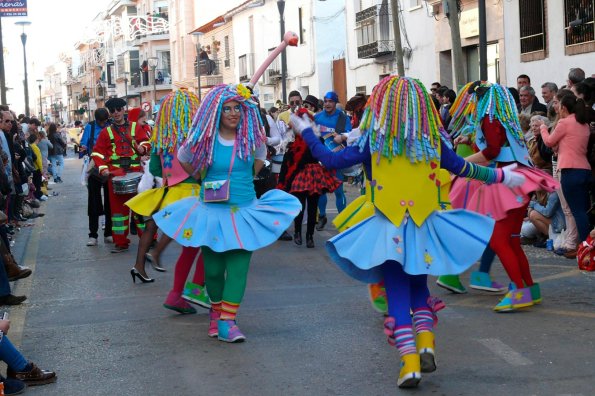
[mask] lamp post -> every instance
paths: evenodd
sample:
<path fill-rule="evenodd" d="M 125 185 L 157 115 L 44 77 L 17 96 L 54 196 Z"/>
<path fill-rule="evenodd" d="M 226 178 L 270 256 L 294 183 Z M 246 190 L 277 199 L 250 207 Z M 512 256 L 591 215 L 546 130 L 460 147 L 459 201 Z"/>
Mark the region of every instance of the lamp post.
<path fill-rule="evenodd" d="M 128 83 L 128 76 L 130 73 L 125 71 L 123 74 L 124 74 L 124 79 L 126 103 L 126 110 L 128 110 L 128 91 L 127 87 Z"/>
<path fill-rule="evenodd" d="M 39 120 L 42 121 L 43 119 L 42 97 L 42 93 L 41 92 L 42 88 L 42 84 L 43 80 L 39 79 L 35 81 L 38 83 L 39 93 L 39 103 L 40 109 L 39 107 L 40 115 Z"/>
<path fill-rule="evenodd" d="M 158 58 L 156 57 L 149 57 L 148 60 L 149 67 L 153 70 L 153 109 L 156 105 L 156 70 L 158 63 Z"/>
<path fill-rule="evenodd" d="M 200 56 L 200 37 L 204 34 L 201 32 L 193 32 L 192 34 L 192 38 L 194 42 L 196 49 L 197 79 L 198 85 L 197 90 L 197 94 L 200 102 L 201 100 L 201 79 Z"/>
<path fill-rule="evenodd" d="M 283 103 L 286 103 L 287 97 L 286 98 L 287 92 L 286 82 L 287 72 L 287 65 L 286 50 L 284 49 L 281 54 L 281 75 L 282 95 L 282 99 Z M 285 4 L 285 0 L 277 0 L 277 5 L 279 13 L 280 19 L 280 31 L 281 41 L 283 41 L 285 33 L 284 12 Z"/>
<path fill-rule="evenodd" d="M 25 114 L 28 118 L 30 115 L 29 101 L 28 82 L 27 62 L 26 53 L 26 44 L 27 36 L 25 32 L 25 27 L 32 23 L 28 21 L 19 21 L 14 24 L 22 26 L 23 31 L 21 35 L 21 41 L 23 46 L 24 68 L 24 88 L 25 110 Z"/>

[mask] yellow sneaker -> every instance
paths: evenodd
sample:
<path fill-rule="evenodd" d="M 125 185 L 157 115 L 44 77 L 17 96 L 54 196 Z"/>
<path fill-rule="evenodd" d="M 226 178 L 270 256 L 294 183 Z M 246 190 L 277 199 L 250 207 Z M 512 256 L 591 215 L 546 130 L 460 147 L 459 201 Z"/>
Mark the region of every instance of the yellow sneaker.
<path fill-rule="evenodd" d="M 420 354 L 408 354 L 401 357 L 401 367 L 399 377 L 397 383 L 399 388 L 413 388 L 417 386 L 421 380 L 420 361 Z"/>
<path fill-rule="evenodd" d="M 417 350 L 420 356 L 421 372 L 427 373 L 429 372 L 433 372 L 436 370 L 435 353 L 435 337 L 433 332 L 425 331 L 417 334 L 416 339 Z"/>

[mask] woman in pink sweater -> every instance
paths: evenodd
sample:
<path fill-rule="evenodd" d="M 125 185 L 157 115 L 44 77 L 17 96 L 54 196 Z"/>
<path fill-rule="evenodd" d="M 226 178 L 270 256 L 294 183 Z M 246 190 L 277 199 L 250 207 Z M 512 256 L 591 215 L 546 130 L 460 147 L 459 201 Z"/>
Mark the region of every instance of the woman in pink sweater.
<path fill-rule="evenodd" d="M 545 125 L 540 124 L 540 132 L 545 144 L 550 147 L 558 146 L 558 169 L 560 173 L 560 181 L 563 194 L 566 199 L 576 223 L 580 241 L 584 241 L 589 233 L 590 229 L 587 212 L 590 208 L 589 187 L 591 176 L 591 168 L 587 158 L 587 149 L 589 137 L 589 126 L 587 122 L 586 108 L 583 99 L 577 99 L 574 95 L 567 95 L 559 99 L 559 120 L 554 130 L 550 133 Z"/>

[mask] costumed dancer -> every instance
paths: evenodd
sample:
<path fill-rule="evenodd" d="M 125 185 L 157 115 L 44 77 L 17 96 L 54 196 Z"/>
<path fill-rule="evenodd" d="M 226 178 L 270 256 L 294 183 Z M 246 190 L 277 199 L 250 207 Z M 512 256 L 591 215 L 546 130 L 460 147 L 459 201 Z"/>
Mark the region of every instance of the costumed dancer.
<path fill-rule="evenodd" d="M 307 219 L 306 242 L 307 248 L 315 248 L 313 237 L 315 229 L 319 197 L 328 192 L 333 192 L 342 185 L 342 181 L 335 177 L 334 173 L 324 168 L 312 154 L 303 139 L 297 134 L 294 141 L 290 143 L 284 157 L 279 178 L 278 188 L 292 194 L 300 201 L 302 209 L 294 221 L 294 234 L 293 239 L 296 245 L 302 245 L 302 223 L 305 209 L 308 208 Z M 296 110 L 296 114 L 303 115 L 315 120 L 306 108 Z"/>
<path fill-rule="evenodd" d="M 391 345 L 396 346 L 401 356 L 401 367 L 397 383 L 399 387 L 416 387 L 421 378 L 421 372 L 430 372 L 436 370 L 433 328 L 436 322 L 435 309 L 427 285 L 427 275 L 463 272 L 480 256 L 488 242 L 494 223 L 493 219 L 465 210 L 443 210 L 449 204 L 442 188 L 444 178 L 440 168 L 444 168 L 460 176 L 477 178 L 490 183 L 504 182 L 511 187 L 523 182 L 523 178 L 510 169 L 491 169 L 466 162 L 455 154 L 443 140 L 445 135 L 437 110 L 432 106 L 430 97 L 425 88 L 419 81 L 407 77 L 387 76 L 374 88 L 360 126 L 362 136 L 358 146 L 350 146 L 339 152 L 332 152 L 321 143 L 306 119 L 292 116 L 294 130 L 299 130 L 312 152 L 327 168 L 340 169 L 362 162 L 371 188 L 370 199 L 376 213 L 329 240 L 326 246 L 333 261 L 350 276 L 365 283 L 384 281 L 388 300 L 388 316 L 384 323 L 384 331 Z M 371 205 L 351 205 L 345 209 L 355 216 Z"/>
<path fill-rule="evenodd" d="M 153 138 L 154 145 L 150 163 L 150 168 L 152 175 L 163 178 L 163 186 L 143 192 L 131 200 L 127 204 L 131 209 L 147 218 L 147 234 L 156 232 L 157 226 L 151 216 L 159 210 L 180 199 L 197 195 L 200 188 L 196 179 L 188 174 L 177 159 L 177 151 L 188 135 L 195 114 L 199 106 L 199 99 L 195 94 L 184 89 L 180 89 L 167 95 L 162 101 L 157 117 Z M 187 301 L 209 308 L 210 304 L 204 288 L 204 260 L 198 247 L 184 247 L 175 265 L 173 288 L 169 293 L 163 305 L 167 308 L 182 313 L 196 313 L 196 309 L 189 305 Z M 150 257 L 147 251 L 152 238 L 147 238 L 140 243 L 145 247 L 144 251 L 139 248 L 135 269 L 139 271 L 144 268 L 144 258 Z M 158 247 L 164 248 L 172 239 L 164 233 L 159 242 Z M 154 268 L 159 271 L 165 271 L 159 264 L 158 256 L 153 256 L 150 261 Z M 194 262 L 198 258 L 192 282 L 187 280 L 188 276 Z M 138 267 L 139 260 L 143 267 Z"/>
<path fill-rule="evenodd" d="M 255 197 L 253 174 L 259 173 L 266 155 L 266 137 L 257 104 L 247 87 L 240 85 L 218 85 L 205 95 L 193 123 L 190 134 L 178 153 L 178 158 L 182 166 L 196 178 L 202 180 L 200 196 L 180 200 L 166 207 L 153 216 L 160 229 L 182 245 L 200 247 L 204 256 L 206 285 L 211 304 L 208 336 L 227 342 L 238 342 L 246 339 L 236 324 L 236 315 L 244 294 L 252 252 L 275 242 L 299 212 L 301 207 L 299 201 L 291 195 L 276 189 L 268 191 L 259 200 Z"/>
<path fill-rule="evenodd" d="M 448 130 L 452 131 L 451 136 L 454 140 L 456 153 L 465 159 L 479 150 L 474 144 L 475 138 L 475 129 L 470 120 L 471 116 L 467 114 L 472 107 L 468 107 L 476 104 L 475 91 L 469 89 L 475 82 L 469 82 L 461 88 L 457 95 L 456 99 L 449 111 L 451 121 Z M 477 290 L 499 293 L 506 290 L 505 286 L 491 279 L 490 272 L 495 255 L 492 249 L 488 246 L 481 257 L 478 271 L 475 271 L 470 274 L 470 287 Z M 437 278 L 437 285 L 454 293 L 459 294 L 463 294 L 467 292 L 458 275 L 444 275 Z M 456 208 L 457 202 L 452 205 Z"/>
<path fill-rule="evenodd" d="M 149 153 L 151 146 L 149 139 L 142 127 L 135 122 L 129 123 L 124 119 L 124 114 L 126 103 L 122 98 L 111 98 L 105 104 L 113 118 L 112 124 L 101 131 L 98 137 L 91 156 L 100 175 L 109 177 L 108 186 L 112 223 L 112 235 L 115 246 L 110 252 L 115 253 L 128 251 L 130 241 L 127 237 L 129 232 L 129 219 L 130 211 L 124 204 L 137 193 L 116 194 L 114 187 L 114 177 L 123 176 L 132 172 L 142 172 L 140 157 Z M 136 274 L 132 273 L 133 279 Z"/>
<path fill-rule="evenodd" d="M 453 207 L 465 208 L 487 215 L 496 221 L 493 234 L 490 240 L 490 247 L 499 258 L 512 282 L 506 295 L 493 309 L 497 312 L 506 312 L 527 307 L 542 301 L 539 284 L 533 282 L 528 261 L 520 243 L 520 233 L 523 220 L 526 215 L 530 193 L 539 190 L 551 192 L 559 188 L 559 184 L 548 174 L 532 166 L 512 96 L 507 88 L 500 85 L 477 81 L 468 88 L 472 95 L 464 109 L 453 115 L 459 117 L 464 117 L 471 129 L 478 152 L 466 158 L 467 162 L 488 163 L 498 168 L 511 164 L 518 166 L 517 171 L 525 177 L 526 181 L 523 185 L 513 189 L 494 184 L 490 185 L 474 180 L 457 179 L 453 182 L 450 197 Z"/>

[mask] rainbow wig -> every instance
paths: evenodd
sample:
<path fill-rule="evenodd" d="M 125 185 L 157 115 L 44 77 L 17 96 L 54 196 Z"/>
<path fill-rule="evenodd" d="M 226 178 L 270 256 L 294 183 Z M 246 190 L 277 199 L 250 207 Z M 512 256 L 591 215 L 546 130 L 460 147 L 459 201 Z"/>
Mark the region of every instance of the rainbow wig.
<path fill-rule="evenodd" d="M 390 160 L 395 156 L 406 155 L 412 163 L 431 160 L 440 158 L 439 152 L 440 140 L 446 133 L 441 123 L 440 117 L 425 87 L 419 80 L 408 77 L 387 76 L 375 86 L 369 99 L 360 124 L 362 136 L 359 142 L 361 151 L 369 139 L 371 153 L 378 152 L 378 162 L 382 155 Z"/>
<path fill-rule="evenodd" d="M 205 95 L 194 118 L 190 132 L 184 144 L 185 147 L 189 147 L 193 153 L 192 165 L 197 169 L 203 170 L 212 165 L 215 145 L 219 130 L 223 104 L 230 101 L 238 101 L 241 107 L 240 116 L 240 121 L 238 125 L 236 138 L 238 156 L 243 160 L 250 160 L 255 149 L 266 142 L 266 136 L 257 101 L 243 84 L 233 85 L 220 84 L 214 87 Z"/>
<path fill-rule="evenodd" d="M 452 105 L 449 111 L 452 118 L 450 124 L 452 131 L 453 131 L 452 136 L 456 136 L 460 134 L 472 137 L 474 134 L 474 127 L 471 120 L 476 113 L 477 103 L 477 98 L 473 89 L 470 89 L 474 82 L 469 82 L 459 90 L 455 101 Z"/>
<path fill-rule="evenodd" d="M 153 132 L 152 141 L 154 142 L 153 149 L 155 152 L 172 153 L 176 152 L 188 135 L 192 122 L 194 116 L 199 106 L 199 100 L 197 95 L 185 89 L 181 89 L 170 93 L 162 99 Z"/>
<path fill-rule="evenodd" d="M 487 82 L 482 82 L 474 88 L 477 96 L 477 106 L 475 118 L 473 118 L 475 126 L 480 126 L 483 118 L 487 115 L 490 121 L 498 120 L 505 130 L 518 142 L 525 147 L 524 135 L 520 126 L 516 105 L 511 93 L 507 88 L 500 85 Z"/>

